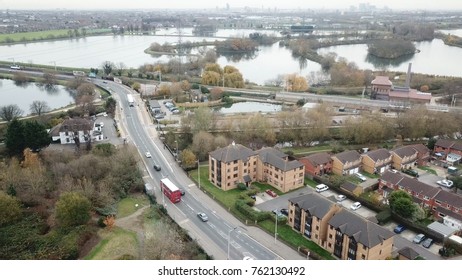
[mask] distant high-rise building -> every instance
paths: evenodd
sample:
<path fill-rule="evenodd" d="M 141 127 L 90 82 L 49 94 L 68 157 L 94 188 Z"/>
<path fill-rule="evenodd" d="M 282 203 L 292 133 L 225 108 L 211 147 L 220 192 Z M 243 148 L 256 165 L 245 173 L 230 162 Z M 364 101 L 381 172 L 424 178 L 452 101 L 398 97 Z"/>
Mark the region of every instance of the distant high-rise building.
<path fill-rule="evenodd" d="M 226 10 L 230 10 L 230 6 L 229 3 L 226 3 Z"/>

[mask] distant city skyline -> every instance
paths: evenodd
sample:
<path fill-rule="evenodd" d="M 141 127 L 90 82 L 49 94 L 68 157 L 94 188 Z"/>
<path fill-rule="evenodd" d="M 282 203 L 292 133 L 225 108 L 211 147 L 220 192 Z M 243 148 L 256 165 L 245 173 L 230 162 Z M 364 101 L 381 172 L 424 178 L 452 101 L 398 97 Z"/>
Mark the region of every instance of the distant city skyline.
<path fill-rule="evenodd" d="M 150 10 L 157 9 L 205 9 L 226 8 L 228 3 L 230 8 L 241 8 L 245 7 L 273 9 L 275 8 L 282 9 L 347 9 L 351 6 L 357 6 L 362 3 L 367 3 L 375 6 L 379 8 L 387 7 L 391 9 L 398 10 L 455 10 L 462 11 L 462 1 L 458 0 L 446 0 L 432 1 L 410 0 L 406 1 L 400 0 L 371 0 L 367 1 L 357 0 L 330 0 L 313 2 L 304 0 L 287 0 L 283 1 L 275 0 L 230 0 L 226 1 L 222 0 L 198 0 L 194 1 L 188 0 L 162 1 L 132 0 L 134 1 L 85 0 L 73 1 L 51 0 L 0 0 L 0 10 L 9 9 L 42 9 L 66 9 L 70 10 L 75 9 L 89 10 L 100 9 L 108 10 L 113 9 L 146 9 Z"/>

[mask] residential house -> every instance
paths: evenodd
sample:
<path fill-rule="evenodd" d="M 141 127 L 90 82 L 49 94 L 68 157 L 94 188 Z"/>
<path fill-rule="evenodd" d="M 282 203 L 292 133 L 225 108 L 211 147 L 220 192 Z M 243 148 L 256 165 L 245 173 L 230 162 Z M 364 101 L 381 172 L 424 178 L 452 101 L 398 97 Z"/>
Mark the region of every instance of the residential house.
<path fill-rule="evenodd" d="M 303 164 L 296 160 L 289 160 L 288 156 L 280 151 L 270 147 L 266 147 L 257 151 L 257 181 L 266 182 L 284 193 L 304 186 L 304 181 L 305 169 Z"/>
<path fill-rule="evenodd" d="M 418 153 L 417 150 L 410 146 L 403 146 L 396 148 L 391 151 L 392 157 L 392 164 L 393 168 L 397 170 L 408 169 L 413 167 L 416 165 L 417 157 Z"/>
<path fill-rule="evenodd" d="M 231 145 L 214 151 L 209 154 L 209 180 L 211 183 L 225 191 L 236 188 L 239 183 L 249 183 L 256 180 L 257 168 L 257 153 L 254 151 L 242 145 L 233 143 Z"/>
<path fill-rule="evenodd" d="M 425 145 L 421 144 L 416 144 L 414 145 L 410 145 L 410 147 L 414 148 L 417 152 L 417 165 L 420 166 L 427 166 L 430 159 L 430 149 L 428 149 Z"/>
<path fill-rule="evenodd" d="M 328 221 L 332 218 L 334 214 L 341 210 L 340 206 L 319 195 L 314 193 L 304 195 L 289 199 L 289 209 L 288 223 L 294 230 L 299 232 L 307 238 L 311 240 L 320 246 L 325 247 L 324 243 L 327 238 Z"/>
<path fill-rule="evenodd" d="M 266 182 L 283 192 L 286 192 L 304 186 L 304 166 L 300 162 L 289 160 L 287 155 L 273 148 L 263 148 L 259 151 L 255 151 L 234 142 L 226 147 L 217 149 L 209 154 L 209 179 L 212 184 L 226 191 L 237 187 L 238 183 L 243 183 L 248 184 L 253 181 Z"/>
<path fill-rule="evenodd" d="M 298 160 L 305 166 L 305 173 L 310 175 L 313 176 L 321 176 L 325 174 L 330 174 L 332 171 L 332 163 L 333 161 L 330 154 L 325 152 L 321 152 L 323 153 L 318 153 L 303 157 Z"/>
<path fill-rule="evenodd" d="M 361 157 L 358 152 L 354 150 L 345 151 L 332 156 L 333 163 L 332 164 L 332 170 L 334 174 L 341 175 L 351 175 L 360 171 L 361 163 Z"/>
<path fill-rule="evenodd" d="M 441 155 L 442 158 L 448 161 L 448 163 L 452 165 L 460 163 L 462 156 L 462 143 L 461 143 L 446 139 L 438 139 L 434 146 L 433 153 Z"/>
<path fill-rule="evenodd" d="M 386 149 L 381 149 L 373 150 L 361 155 L 362 163 L 362 167 L 364 171 L 373 174 L 377 173 L 381 174 L 387 170 L 391 167 L 392 159 L 392 154 Z"/>
<path fill-rule="evenodd" d="M 415 202 L 430 210 L 435 217 L 443 220 L 444 223 L 449 226 L 457 229 L 462 223 L 462 196 L 455 193 L 444 190 L 439 187 L 434 187 L 421 182 L 414 178 L 410 178 L 397 172 L 386 171 L 379 180 L 378 192 L 382 194 L 386 198 L 392 191 L 400 189 L 409 193 L 413 198 Z"/>
<path fill-rule="evenodd" d="M 326 250 L 333 254 L 337 257 L 344 260 L 384 260 L 391 257 L 393 246 L 393 239 L 394 233 L 343 208 L 333 216 L 328 222 L 326 246 Z"/>
<path fill-rule="evenodd" d="M 66 144 L 85 143 L 91 141 L 100 141 L 104 140 L 104 137 L 100 127 L 96 127 L 96 124 L 91 120 L 83 118 L 70 118 L 65 120 L 61 123 L 51 129 L 49 133 L 52 138 L 52 141 L 58 141 L 62 144 Z"/>

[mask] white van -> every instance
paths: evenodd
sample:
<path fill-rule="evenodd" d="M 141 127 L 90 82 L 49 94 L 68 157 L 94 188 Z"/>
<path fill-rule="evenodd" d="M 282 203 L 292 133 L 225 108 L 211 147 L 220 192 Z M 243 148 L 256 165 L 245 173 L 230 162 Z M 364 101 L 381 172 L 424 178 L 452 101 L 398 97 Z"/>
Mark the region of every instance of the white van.
<path fill-rule="evenodd" d="M 317 193 L 319 193 L 327 190 L 330 188 L 326 185 L 324 184 L 320 184 L 315 187 Z"/>

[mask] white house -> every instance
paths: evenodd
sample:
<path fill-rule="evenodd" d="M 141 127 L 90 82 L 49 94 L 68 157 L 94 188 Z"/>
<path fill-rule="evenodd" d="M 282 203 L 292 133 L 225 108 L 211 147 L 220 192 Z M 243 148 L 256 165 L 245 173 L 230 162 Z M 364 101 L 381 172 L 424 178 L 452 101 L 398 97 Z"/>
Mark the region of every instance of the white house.
<path fill-rule="evenodd" d="M 69 118 L 62 123 L 52 128 L 50 132 L 53 141 L 60 141 L 61 144 L 75 144 L 77 139 L 81 143 L 85 143 L 89 141 L 100 141 L 104 139 L 104 137 L 100 126 L 93 121 L 88 119 L 80 118 Z"/>

